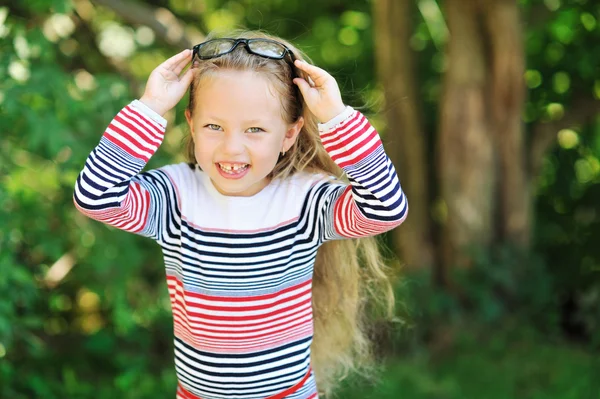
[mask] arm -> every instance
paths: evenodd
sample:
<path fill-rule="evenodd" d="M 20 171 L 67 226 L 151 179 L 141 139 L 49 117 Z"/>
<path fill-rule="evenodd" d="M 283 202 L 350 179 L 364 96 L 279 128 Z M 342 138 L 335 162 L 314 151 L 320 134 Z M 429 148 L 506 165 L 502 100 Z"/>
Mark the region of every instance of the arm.
<path fill-rule="evenodd" d="M 121 110 L 109 124 L 97 147 L 92 151 L 76 181 L 73 200 L 76 208 L 86 216 L 123 230 L 160 240 L 173 215 L 179 215 L 176 191 L 167 173 L 160 169 L 139 174 L 161 143 L 164 136 L 166 120 L 137 100 Z"/>
<path fill-rule="evenodd" d="M 108 126 L 99 144 L 88 157 L 84 168 L 77 179 L 74 194 L 74 202 L 77 209 L 87 216 L 126 231 L 132 232 L 160 240 L 179 226 L 180 214 L 176 188 L 166 171 L 169 167 L 143 173 L 139 173 L 161 144 L 165 133 L 166 121 L 162 116 L 179 102 L 189 87 L 193 77 L 191 68 L 182 74 L 183 69 L 191 62 L 192 52 L 187 49 L 166 60 L 153 70 L 148 79 L 144 94 L 140 101 L 135 101 L 120 111 Z"/>
<path fill-rule="evenodd" d="M 347 106 L 342 113 L 328 122 L 319 126 L 322 143 L 331 157 L 346 173 L 351 185 L 336 185 L 335 190 L 329 190 L 324 203 L 325 211 L 319 213 L 320 217 L 321 237 L 323 241 L 340 238 L 355 238 L 376 235 L 387 231 L 401 224 L 407 216 L 408 205 L 394 167 L 385 153 L 378 133 L 363 115 Z"/>

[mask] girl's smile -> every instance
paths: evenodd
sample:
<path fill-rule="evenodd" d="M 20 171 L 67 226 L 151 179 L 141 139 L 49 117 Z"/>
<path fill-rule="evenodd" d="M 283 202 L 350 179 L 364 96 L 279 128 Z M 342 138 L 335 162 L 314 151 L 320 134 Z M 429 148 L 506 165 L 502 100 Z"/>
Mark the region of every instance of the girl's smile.
<path fill-rule="evenodd" d="M 219 162 L 215 164 L 218 166 L 218 170 L 222 176 L 228 179 L 239 179 L 245 176 L 249 170 L 250 166 L 249 164 L 239 163 Z"/>

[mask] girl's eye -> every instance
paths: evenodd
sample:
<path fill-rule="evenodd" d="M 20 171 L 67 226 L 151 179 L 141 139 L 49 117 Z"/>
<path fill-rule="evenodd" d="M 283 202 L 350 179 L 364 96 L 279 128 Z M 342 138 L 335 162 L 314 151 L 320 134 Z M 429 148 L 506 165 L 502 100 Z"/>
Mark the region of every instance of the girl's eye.
<path fill-rule="evenodd" d="M 249 132 L 254 133 L 263 132 L 264 130 L 264 129 L 257 127 L 252 127 L 248 129 Z"/>
<path fill-rule="evenodd" d="M 221 130 L 221 127 L 219 125 L 213 124 L 208 124 L 204 127 L 206 127 L 211 130 Z"/>

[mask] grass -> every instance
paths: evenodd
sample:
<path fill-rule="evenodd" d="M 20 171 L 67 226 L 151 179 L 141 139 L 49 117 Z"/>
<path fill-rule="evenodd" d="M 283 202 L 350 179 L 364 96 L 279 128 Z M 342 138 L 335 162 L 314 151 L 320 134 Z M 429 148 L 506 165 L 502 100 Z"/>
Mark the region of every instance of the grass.
<path fill-rule="evenodd" d="M 524 330 L 496 331 L 477 336 L 462 332 L 449 347 L 434 355 L 423 349 L 413 349 L 403 357 L 389 360 L 378 383 L 371 386 L 347 383 L 335 397 L 342 399 L 468 399 L 600 399 L 600 360 L 591 351 L 564 341 L 556 341 Z"/>

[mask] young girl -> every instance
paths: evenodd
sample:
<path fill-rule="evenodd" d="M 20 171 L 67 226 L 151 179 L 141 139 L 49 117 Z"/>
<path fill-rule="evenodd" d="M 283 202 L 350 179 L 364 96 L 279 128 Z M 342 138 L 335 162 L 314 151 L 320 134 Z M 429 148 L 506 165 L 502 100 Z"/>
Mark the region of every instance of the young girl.
<path fill-rule="evenodd" d="M 144 95 L 121 110 L 113 119 L 79 175 L 74 192 L 75 206 L 85 215 L 121 229 L 153 238 L 162 248 L 174 321 L 174 345 L 179 399 L 246 398 L 294 399 L 317 398 L 318 392 L 328 391 L 343 372 L 361 365 L 369 353 L 365 321 L 367 297 L 383 299 L 390 311 L 393 298 L 376 245 L 371 237 L 400 225 L 407 215 L 407 203 L 395 171 L 382 146 L 378 134 L 361 113 L 343 104 L 335 79 L 325 71 L 304 61 L 303 55 L 291 43 L 257 32 L 248 32 L 241 36 L 208 40 L 165 61 L 150 74 Z M 162 116 L 179 102 L 189 87 L 190 93 L 186 117 L 190 128 L 189 161 L 140 173 L 162 142 L 167 122 Z M 349 184 L 335 178 L 345 173 Z M 181 73 L 191 61 L 191 68 Z"/>

